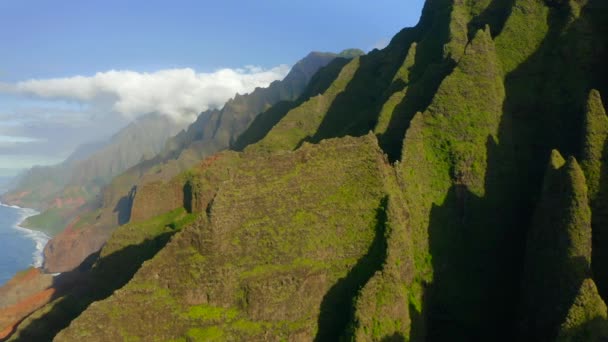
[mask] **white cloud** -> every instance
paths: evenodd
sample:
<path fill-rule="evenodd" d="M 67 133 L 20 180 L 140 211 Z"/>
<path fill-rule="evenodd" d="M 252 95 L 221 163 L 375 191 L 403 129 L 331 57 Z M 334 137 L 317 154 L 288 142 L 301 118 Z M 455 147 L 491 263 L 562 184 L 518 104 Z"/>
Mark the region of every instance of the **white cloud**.
<path fill-rule="evenodd" d="M 29 80 L 10 85 L 0 83 L 0 92 L 15 92 L 41 98 L 79 102 L 96 109 L 108 109 L 131 119 L 142 114 L 155 112 L 172 117 L 175 121 L 191 121 L 202 111 L 212 108 L 218 108 L 237 93 L 242 94 L 251 92 L 257 87 L 266 87 L 273 81 L 281 79 L 289 72 L 289 66 L 282 65 L 271 69 L 265 69 L 253 66 L 237 69 L 222 69 L 209 73 L 198 73 L 191 68 L 162 70 L 150 73 L 143 73 L 131 71 L 114 71 L 100 72 L 91 77 L 79 76 L 64 78 Z"/>

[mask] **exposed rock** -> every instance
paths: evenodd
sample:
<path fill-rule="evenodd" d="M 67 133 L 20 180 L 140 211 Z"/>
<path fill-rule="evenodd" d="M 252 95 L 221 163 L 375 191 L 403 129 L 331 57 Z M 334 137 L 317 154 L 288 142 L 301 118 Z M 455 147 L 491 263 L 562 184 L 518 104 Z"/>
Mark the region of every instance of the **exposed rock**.
<path fill-rule="evenodd" d="M 111 232 L 105 230 L 95 229 L 94 227 L 70 228 L 68 228 L 56 236 L 48 242 L 44 249 L 44 259 L 43 268 L 46 272 L 53 273 L 67 272 L 77 269 L 88 257 L 93 257 L 96 252 L 100 250 L 109 237 Z"/>

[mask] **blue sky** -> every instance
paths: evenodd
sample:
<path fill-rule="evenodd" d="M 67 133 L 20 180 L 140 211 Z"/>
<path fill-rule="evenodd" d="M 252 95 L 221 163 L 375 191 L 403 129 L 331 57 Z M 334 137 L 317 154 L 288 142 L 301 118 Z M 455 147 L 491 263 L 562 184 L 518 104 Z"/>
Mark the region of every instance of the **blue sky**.
<path fill-rule="evenodd" d="M 188 0 L 166 1 L 151 0 L 139 1 L 114 0 L 98 1 L 66 0 L 57 1 L 7 0 L 0 2 L 0 131 L 0 175 L 37 163 L 51 163 L 62 159 L 79 144 L 109 135 L 137 116 L 155 110 L 149 106 L 138 108 L 125 104 L 119 109 L 116 103 L 99 105 L 96 92 L 108 92 L 116 97 L 141 95 L 125 90 L 111 90 L 128 80 L 134 82 L 141 81 L 156 87 L 163 87 L 165 80 L 196 82 L 207 85 L 224 77 L 232 78 L 240 86 L 224 90 L 241 92 L 283 76 L 291 65 L 311 51 L 337 51 L 353 47 L 369 50 L 384 44 L 400 29 L 417 24 L 423 0 L 331 1 L 312 0 L 212 1 Z M 218 95 L 208 102 L 187 105 L 215 106 L 223 97 Z M 42 81 L 35 84 L 25 82 L 30 80 Z M 220 69 L 234 74 L 217 73 Z M 51 84 L 49 79 L 62 80 Z M 157 89 L 145 89 L 153 94 Z M 109 73 L 112 69 L 123 73 Z"/>

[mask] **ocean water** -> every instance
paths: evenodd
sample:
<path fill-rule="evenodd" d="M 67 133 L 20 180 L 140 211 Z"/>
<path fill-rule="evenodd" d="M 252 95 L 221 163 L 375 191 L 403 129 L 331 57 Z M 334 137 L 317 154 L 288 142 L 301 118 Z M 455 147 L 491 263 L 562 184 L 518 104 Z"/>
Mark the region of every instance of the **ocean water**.
<path fill-rule="evenodd" d="M 13 277 L 15 273 L 31 266 L 41 266 L 43 260 L 42 251 L 49 238 L 46 234 L 19 227 L 19 223 L 29 216 L 37 214 L 33 209 L 22 208 L 0 204 L 0 287 Z"/>

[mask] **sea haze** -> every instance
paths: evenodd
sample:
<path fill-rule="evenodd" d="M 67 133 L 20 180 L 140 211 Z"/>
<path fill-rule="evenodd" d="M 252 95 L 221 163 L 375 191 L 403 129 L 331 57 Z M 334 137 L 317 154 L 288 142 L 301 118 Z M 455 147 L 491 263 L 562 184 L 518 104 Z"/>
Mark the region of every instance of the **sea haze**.
<path fill-rule="evenodd" d="M 34 209 L 21 208 L 0 204 L 0 286 L 4 284 L 16 274 L 14 273 L 32 266 L 41 266 L 43 260 L 42 255 L 42 251 L 49 238 L 44 233 L 19 227 L 18 224 L 27 217 L 37 213 Z M 6 190 L 7 178 L 0 178 L 0 194 Z"/>

